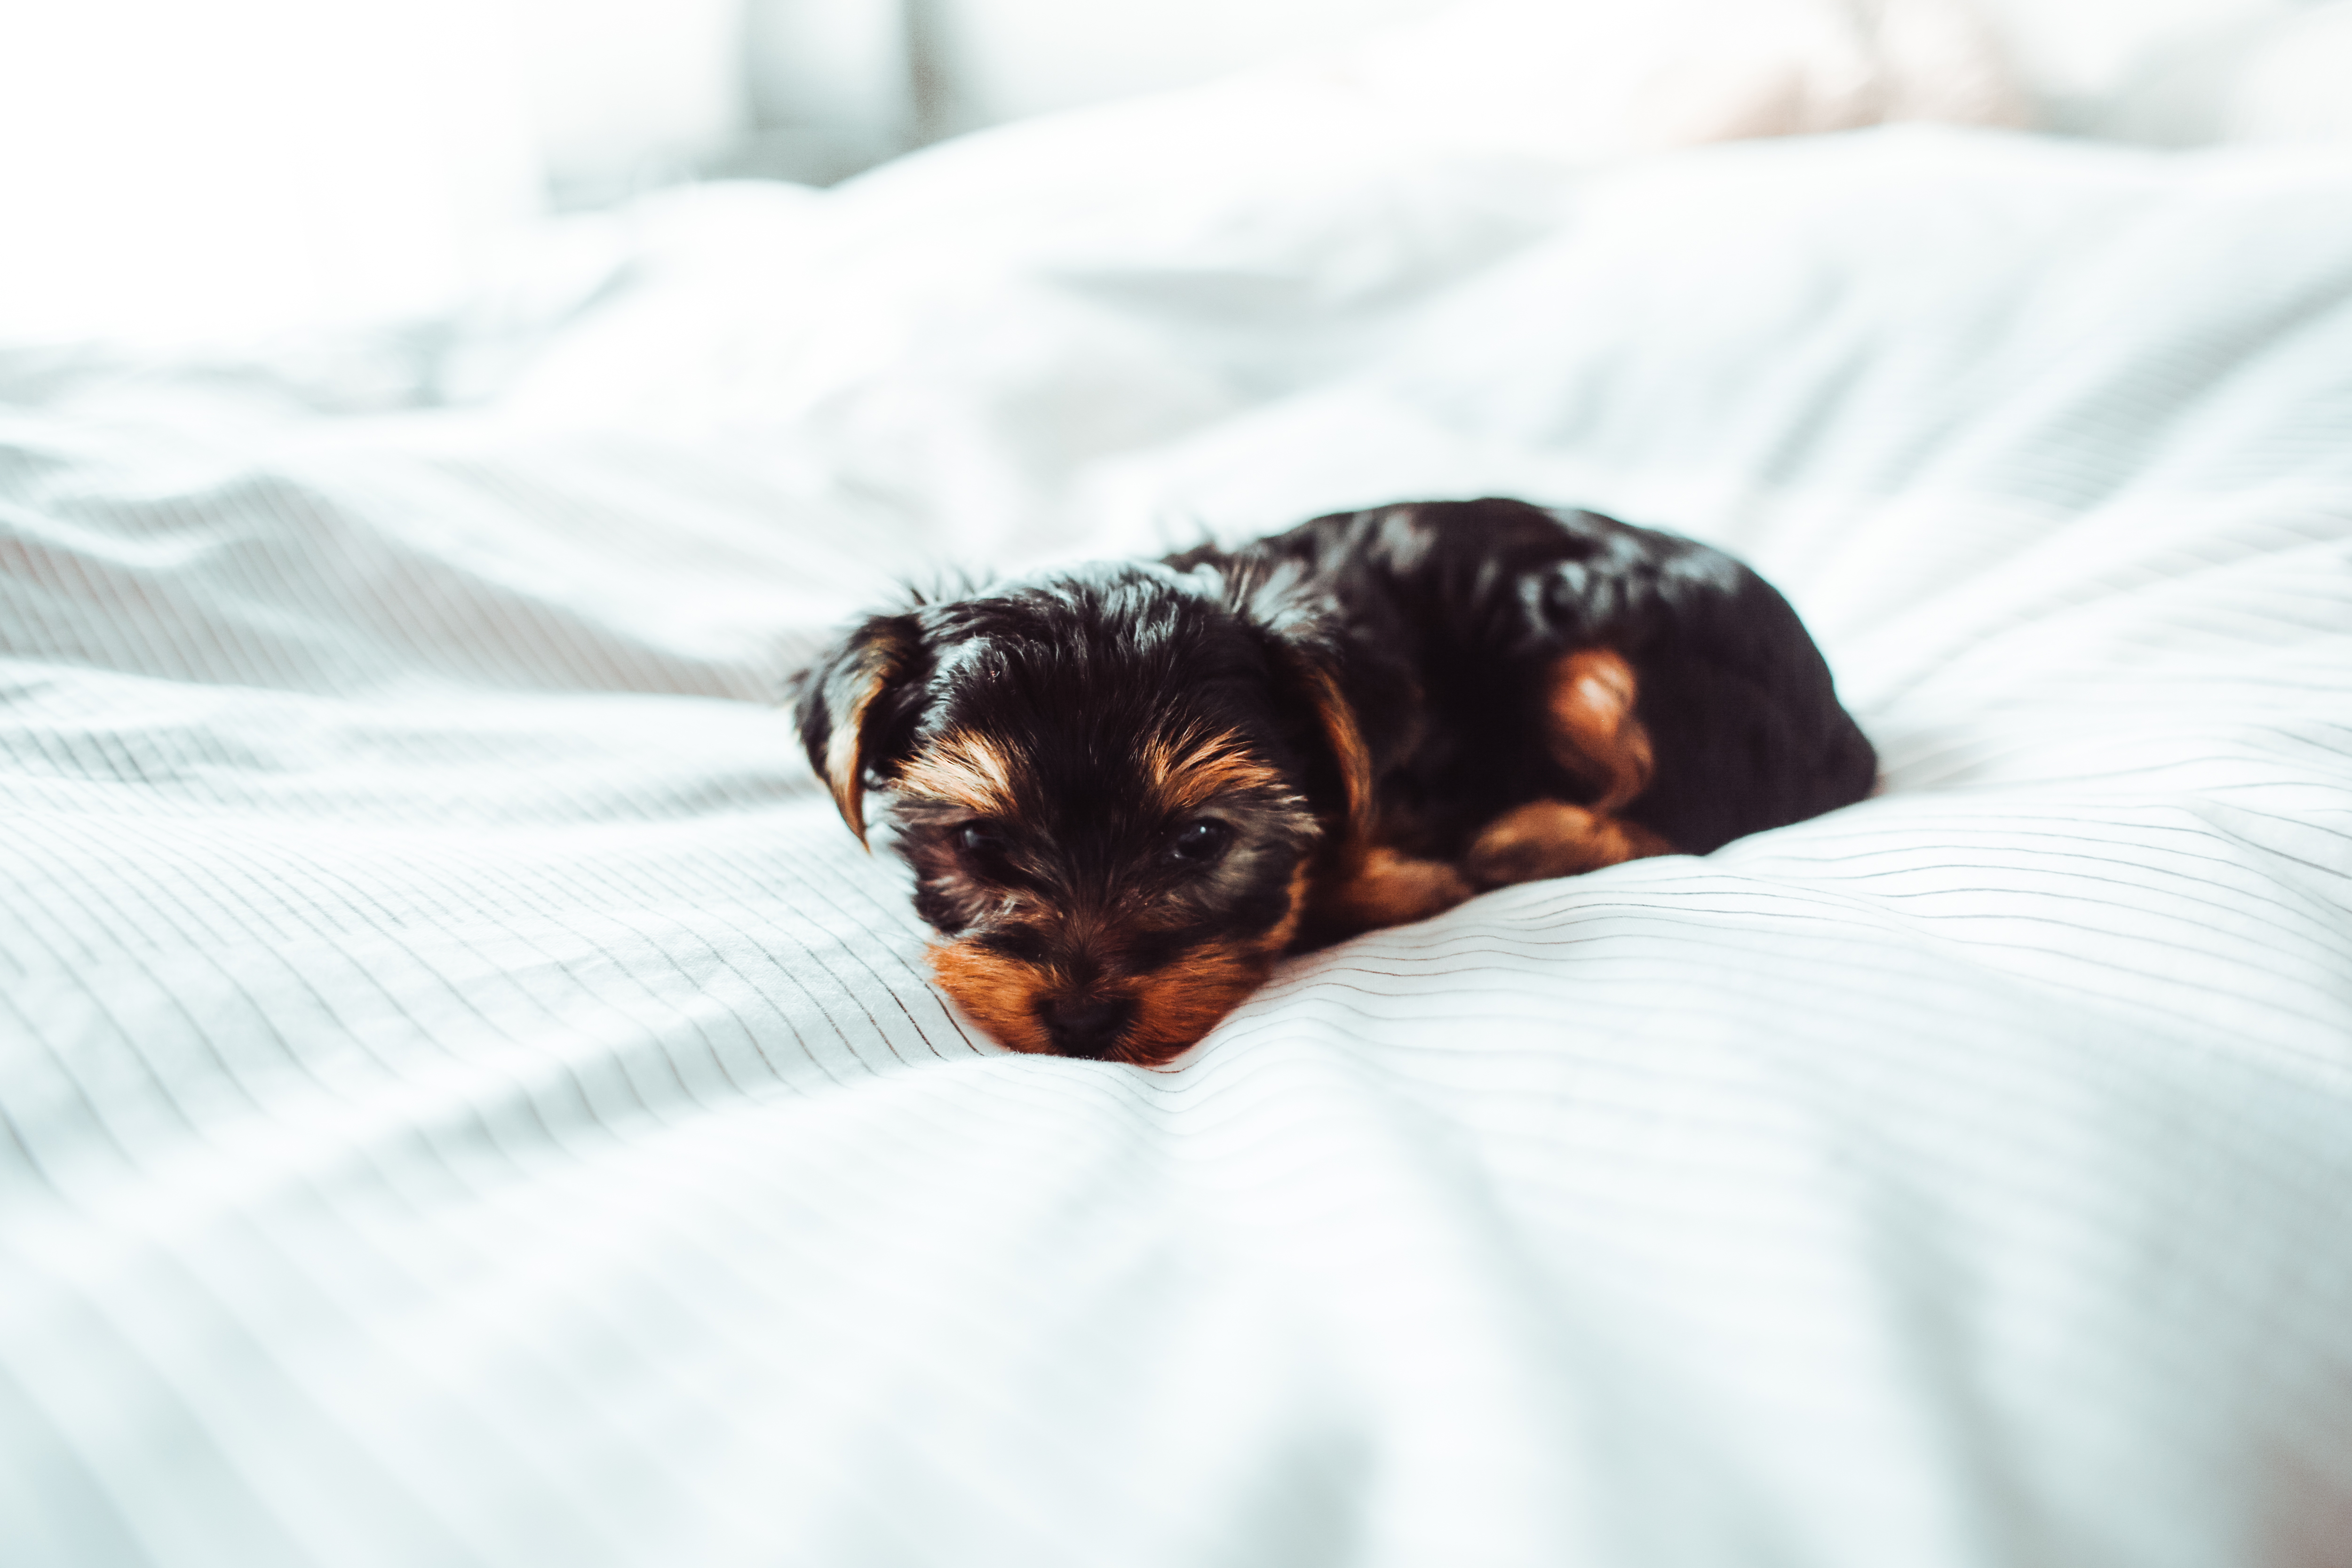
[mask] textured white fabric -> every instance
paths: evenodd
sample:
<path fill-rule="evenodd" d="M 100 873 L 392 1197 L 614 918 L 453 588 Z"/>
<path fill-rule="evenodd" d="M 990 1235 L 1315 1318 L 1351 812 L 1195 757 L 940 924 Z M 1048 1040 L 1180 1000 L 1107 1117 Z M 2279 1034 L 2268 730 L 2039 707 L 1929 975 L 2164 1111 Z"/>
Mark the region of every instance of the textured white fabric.
<path fill-rule="evenodd" d="M 1880 133 L 1697 153 L 1598 178 L 1373 135 L 1318 108 L 1209 95 L 987 137 L 816 200 L 734 192 L 639 214 L 635 270 L 562 324 L 280 375 L 121 381 L 15 362 L 0 449 L 0 1559 L 35 1565 L 1314 1564 L 2325 1565 L 2352 1535 L 2352 163 L 2099 152 L 1988 133 Z M 1364 500 L 1494 491 L 1603 506 L 1745 552 L 1806 612 L 1887 765 L 1879 799 L 1720 851 L 1513 889 L 1297 963 L 1170 1071 L 1002 1055 L 927 986 L 901 879 L 840 829 L 765 699 L 796 652 L 901 563 L 1136 548 L 1196 525 L 1241 531 Z M 483 407 L 335 413 L 414 378 L 505 387 Z"/>
<path fill-rule="evenodd" d="M 1539 144 L 1555 155 L 1591 157 L 1747 137 L 1825 132 L 1895 121 L 2016 125 L 2031 119 L 2031 104 L 1991 20 L 1975 0 L 1651 0 L 1630 5 L 1609 0 L 1470 0 L 1335 54 L 1321 68 L 1379 97 L 1397 112 L 1444 118 L 1454 134 L 1486 134 Z"/>

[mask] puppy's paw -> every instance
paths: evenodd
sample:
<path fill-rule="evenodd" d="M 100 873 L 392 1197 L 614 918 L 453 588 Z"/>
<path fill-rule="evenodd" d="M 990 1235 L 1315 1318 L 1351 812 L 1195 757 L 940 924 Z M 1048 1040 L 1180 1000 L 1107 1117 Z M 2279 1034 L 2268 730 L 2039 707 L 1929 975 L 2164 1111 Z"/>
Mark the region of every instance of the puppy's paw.
<path fill-rule="evenodd" d="M 1666 841 L 1637 825 L 1563 802 L 1545 800 L 1528 803 L 1494 820 L 1473 842 L 1463 864 L 1471 881 L 1483 889 L 1579 874 L 1627 860 L 1675 852 Z"/>
<path fill-rule="evenodd" d="M 1410 857 L 1385 847 L 1371 847 L 1350 855 L 1342 875 L 1326 885 L 1317 896 L 1315 912 L 1321 926 L 1340 933 L 1381 929 L 1424 920 L 1467 900 L 1476 890 L 1454 867 L 1441 862 Z"/>
<path fill-rule="evenodd" d="M 1556 760 L 1573 775 L 1584 780 L 1595 791 L 1595 810 L 1604 815 L 1627 805 L 1649 786 L 1655 767 L 1650 735 L 1634 713 L 1639 681 L 1631 662 L 1622 654 L 1607 648 L 1589 648 L 1562 657 L 1552 668 L 1548 700 L 1549 745 Z"/>

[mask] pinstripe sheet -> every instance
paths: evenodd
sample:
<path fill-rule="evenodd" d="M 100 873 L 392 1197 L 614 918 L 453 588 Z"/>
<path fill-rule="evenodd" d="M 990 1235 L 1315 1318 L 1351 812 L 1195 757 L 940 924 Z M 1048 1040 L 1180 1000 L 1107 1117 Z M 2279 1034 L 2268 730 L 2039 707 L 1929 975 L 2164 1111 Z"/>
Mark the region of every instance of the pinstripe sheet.
<path fill-rule="evenodd" d="M 654 282 L 504 356 L 505 398 L 474 408 L 325 416 L 211 381 L 51 382 L 0 416 L 0 1561 L 35 1565 L 1335 1564 L 2309 1565 L 2345 1562 L 2352 1520 L 2352 166 L 2276 157 L 2122 155 L 2004 137 L 1897 133 L 1713 153 L 1581 182 L 1338 147 L 1300 136 L 1258 164 L 1138 143 L 1160 226 L 1122 258 L 1088 172 L 1157 110 L 968 146 L 815 202 L 713 195 Z M 1297 963 L 1172 1071 L 1003 1056 L 927 986 L 900 879 L 841 832 L 766 701 L 807 639 L 909 560 L 1148 543 L 1168 515 L 1239 530 L 1354 501 L 1494 489 L 1606 506 L 1745 551 L 1806 610 L 1887 764 L 1878 799 L 1720 851 L 1523 888 Z"/>

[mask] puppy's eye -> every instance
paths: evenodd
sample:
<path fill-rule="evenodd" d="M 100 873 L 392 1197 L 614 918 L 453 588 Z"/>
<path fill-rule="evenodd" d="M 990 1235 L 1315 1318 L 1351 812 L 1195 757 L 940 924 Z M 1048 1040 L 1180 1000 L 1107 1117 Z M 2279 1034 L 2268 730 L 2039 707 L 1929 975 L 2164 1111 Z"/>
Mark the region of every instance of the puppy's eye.
<path fill-rule="evenodd" d="M 956 831 L 955 842 L 963 852 L 975 858 L 1000 858 L 1009 850 L 1009 841 L 1001 829 L 987 822 L 971 822 L 964 825 Z"/>
<path fill-rule="evenodd" d="M 1192 823 L 1179 830 L 1170 844 L 1168 853 L 1170 859 L 1187 865 L 1204 866 L 1220 858 L 1229 847 L 1234 837 L 1234 830 L 1224 823 L 1211 818 Z"/>

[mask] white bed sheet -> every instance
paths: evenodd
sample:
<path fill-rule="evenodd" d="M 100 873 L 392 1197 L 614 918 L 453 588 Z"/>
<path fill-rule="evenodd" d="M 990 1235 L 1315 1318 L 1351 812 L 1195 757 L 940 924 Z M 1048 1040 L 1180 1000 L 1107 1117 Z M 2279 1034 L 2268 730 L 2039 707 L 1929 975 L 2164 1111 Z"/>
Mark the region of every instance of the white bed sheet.
<path fill-rule="evenodd" d="M 2352 161 L 2281 154 L 2141 155 L 1990 133 L 1895 132 L 1721 150 L 1594 174 L 1272 96 L 1211 92 L 983 137 L 822 197 L 723 189 L 582 227 L 444 344 L 278 375 L 110 379 L 16 367 L 0 458 L 0 1554 L 14 1564 L 1327 1564 L 2323 1565 L 2352 1535 Z M 841 830 L 769 703 L 781 671 L 895 568 L 1135 549 L 1401 496 L 1493 492 L 1597 505 L 1743 551 L 1804 610 L 1886 763 L 1878 799 L 1719 851 L 1517 889 L 1299 962 L 1168 1072 L 1001 1054 L 927 986 L 901 880 Z M 347 412 L 394 386 L 497 388 L 474 406 Z"/>

